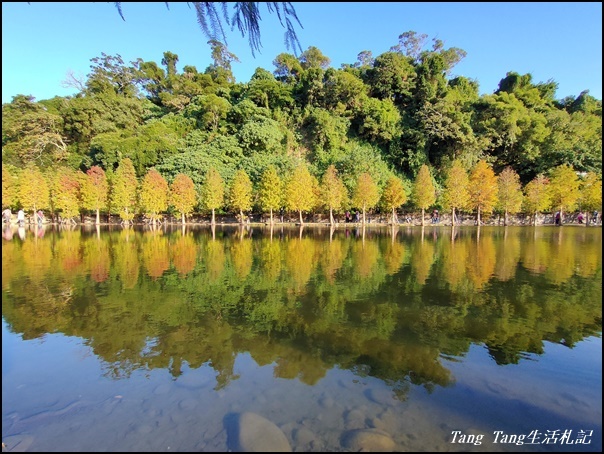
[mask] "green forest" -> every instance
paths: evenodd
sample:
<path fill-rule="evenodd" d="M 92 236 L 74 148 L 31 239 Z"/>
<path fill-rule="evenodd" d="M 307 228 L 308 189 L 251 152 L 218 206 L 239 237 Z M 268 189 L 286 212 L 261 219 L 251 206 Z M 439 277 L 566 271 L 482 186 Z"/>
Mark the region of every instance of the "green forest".
<path fill-rule="evenodd" d="M 248 82 L 236 82 L 230 66 L 239 59 L 217 40 L 209 41 L 213 63 L 202 71 L 188 64 L 178 71 L 179 56 L 166 50 L 159 62 L 138 60 L 127 63 L 118 54 L 93 57 L 86 81 L 71 76 L 68 81 L 77 91 L 76 95 L 42 100 L 23 94 L 2 105 L 2 206 L 34 213 L 40 209 L 63 221 L 87 214 L 115 214 L 128 223 L 142 216 L 154 220 L 171 213 L 184 222 L 192 214 L 236 214 L 242 221 L 247 213 L 270 213 L 283 208 L 303 220 L 303 213 L 335 214 L 351 209 L 367 212 L 391 213 L 394 223 L 399 209 L 421 213 L 434 208 L 477 215 L 497 212 L 506 214 L 601 209 L 602 141 L 602 103 L 586 90 L 576 96 L 556 99 L 557 82 L 533 82 L 531 74 L 506 73 L 492 94 L 479 95 L 479 80 L 451 76 L 453 68 L 467 55 L 461 48 L 445 48 L 443 41 L 410 31 L 401 34 L 390 50 L 376 56 L 361 50 L 356 61 L 333 69 L 329 57 L 313 46 L 296 56 L 285 52 L 275 56 L 272 69 L 258 68 Z"/>

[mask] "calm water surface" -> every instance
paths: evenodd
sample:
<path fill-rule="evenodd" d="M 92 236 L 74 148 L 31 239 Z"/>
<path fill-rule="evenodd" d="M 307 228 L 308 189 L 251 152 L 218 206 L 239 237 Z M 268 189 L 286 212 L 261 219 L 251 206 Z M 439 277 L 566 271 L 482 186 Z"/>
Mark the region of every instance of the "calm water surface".
<path fill-rule="evenodd" d="M 42 230 L 5 231 L 2 247 L 2 438 L 7 451 L 215 451 L 290 449 L 297 451 L 602 451 L 602 232 L 600 227 L 449 227 L 351 228 L 305 227 L 245 228 L 229 227 L 157 230 L 102 228 L 59 229 L 50 226 Z"/>

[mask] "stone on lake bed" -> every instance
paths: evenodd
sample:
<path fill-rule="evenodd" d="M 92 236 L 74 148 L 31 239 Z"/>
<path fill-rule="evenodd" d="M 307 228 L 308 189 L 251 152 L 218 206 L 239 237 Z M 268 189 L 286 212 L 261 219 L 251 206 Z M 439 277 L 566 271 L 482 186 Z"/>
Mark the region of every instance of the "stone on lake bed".
<path fill-rule="evenodd" d="M 395 449 L 395 444 L 391 437 L 384 431 L 377 429 L 357 429 L 344 433 L 341 440 L 344 447 L 352 451 L 375 452 L 391 452 Z"/>
<path fill-rule="evenodd" d="M 260 415 L 250 412 L 246 412 L 233 416 L 230 423 L 227 423 L 228 442 L 230 450 L 238 452 L 292 452 L 290 444 L 287 438 L 280 428 L 272 422 Z"/>

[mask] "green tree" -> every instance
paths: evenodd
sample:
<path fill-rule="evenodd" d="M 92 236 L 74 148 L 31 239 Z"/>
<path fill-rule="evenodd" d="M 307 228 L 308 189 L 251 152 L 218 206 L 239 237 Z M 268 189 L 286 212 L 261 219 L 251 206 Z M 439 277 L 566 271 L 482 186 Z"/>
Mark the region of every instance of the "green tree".
<path fill-rule="evenodd" d="M 362 223 L 366 224 L 366 210 L 376 206 L 380 199 L 380 193 L 379 188 L 369 173 L 365 172 L 358 176 L 356 187 L 353 192 L 352 201 L 353 205 L 362 209 Z"/>
<path fill-rule="evenodd" d="M 421 209 L 421 225 L 424 226 L 425 222 L 424 217 L 426 209 L 433 205 L 436 201 L 436 190 L 434 185 L 429 167 L 424 163 L 420 168 L 413 185 L 412 194 L 412 200 L 415 206 Z"/>
<path fill-rule="evenodd" d="M 321 185 L 321 198 L 325 206 L 329 209 L 330 219 L 330 225 L 335 225 L 333 214 L 334 210 L 338 211 L 342 208 L 347 199 L 347 192 L 346 188 L 341 180 L 338 176 L 337 171 L 334 165 L 330 165 L 327 169 L 322 178 Z"/>
<path fill-rule="evenodd" d="M 95 224 L 100 225 L 100 211 L 106 209 L 108 200 L 108 193 L 109 189 L 107 177 L 103 169 L 98 166 L 92 166 L 86 173 L 81 180 L 81 186 L 80 190 L 82 201 L 82 207 L 86 209 L 90 209 L 95 211 L 96 217 Z"/>
<path fill-rule="evenodd" d="M 68 147 L 62 132 L 63 121 L 60 115 L 49 112 L 43 104 L 35 102 L 32 96 L 16 95 L 11 103 L 2 104 L 2 162 L 22 167 L 30 163 L 34 163 L 39 166 L 46 167 L 66 159 Z"/>
<path fill-rule="evenodd" d="M 476 210 L 476 219 L 477 225 L 481 225 L 481 213 L 491 213 L 498 200 L 498 180 L 491 166 L 484 160 L 480 160 L 472 169 L 469 176 L 469 206 Z"/>
<path fill-rule="evenodd" d="M 498 206 L 504 213 L 504 226 L 508 225 L 508 214 L 517 214 L 520 210 L 522 205 L 523 197 L 522 188 L 519 176 L 512 168 L 508 166 L 499 174 L 498 181 Z"/>
<path fill-rule="evenodd" d="M 260 181 L 258 194 L 259 198 L 259 202 L 262 209 L 270 211 L 270 224 L 274 224 L 273 217 L 273 211 L 277 209 L 281 206 L 282 194 L 282 182 L 274 166 L 270 165 L 263 173 Z"/>
<path fill-rule="evenodd" d="M 182 224 L 185 224 L 187 215 L 191 214 L 197 202 L 197 195 L 194 184 L 191 178 L 187 175 L 180 173 L 176 177 L 170 186 L 170 193 L 169 195 L 170 203 L 175 209 L 175 210 L 181 214 L 181 220 Z"/>
<path fill-rule="evenodd" d="M 451 210 L 452 222 L 452 226 L 456 226 L 456 210 L 461 210 L 468 206 L 469 202 L 469 193 L 468 189 L 469 183 L 469 179 L 468 174 L 457 158 L 448 169 L 444 185 L 444 190 L 442 198 L 442 204 L 445 209 Z"/>
<path fill-rule="evenodd" d="M 229 195 L 229 201 L 231 208 L 239 211 L 239 219 L 241 224 L 243 224 L 244 220 L 243 211 L 251 210 L 252 204 L 252 183 L 247 173 L 243 169 L 239 169 L 236 173 L 231 184 Z"/>
<path fill-rule="evenodd" d="M 563 216 L 564 210 L 571 210 L 575 208 L 576 204 L 580 197 L 580 181 L 576 172 L 572 167 L 566 164 L 561 164 L 550 171 L 550 181 L 549 188 L 552 206 L 557 208 L 560 213 L 560 223 L 563 224 Z"/>
<path fill-rule="evenodd" d="M 137 198 L 138 182 L 132 161 L 128 158 L 124 158 L 120 163 L 111 181 L 111 195 L 110 200 L 111 212 L 118 214 L 124 223 L 129 224 L 133 219 L 136 211 L 137 203 Z"/>
<path fill-rule="evenodd" d="M 140 204 L 142 212 L 148 216 L 154 226 L 161 217 L 161 213 L 167 211 L 169 198 L 169 185 L 162 175 L 156 169 L 149 169 L 141 182 L 140 193 Z"/>
<path fill-rule="evenodd" d="M 536 225 L 537 216 L 539 212 L 543 212 L 551 207 L 551 198 L 549 188 L 548 190 L 549 180 L 543 174 L 538 175 L 525 185 L 524 190 L 524 196 L 523 201 L 525 210 L 533 215 L 533 225 Z"/>
<path fill-rule="evenodd" d="M 215 225 L 215 210 L 221 208 L 224 203 L 225 184 L 223 179 L 216 169 L 215 170 L 212 166 L 207 172 L 205 181 L 201 190 L 201 202 L 207 209 L 211 210 L 212 215 L 211 218 L 211 225 Z"/>
<path fill-rule="evenodd" d="M 382 205 L 387 209 L 392 210 L 392 225 L 398 224 L 396 213 L 396 209 L 404 204 L 407 200 L 407 195 L 402 181 L 397 177 L 393 176 L 388 179 L 382 193 Z"/>
<path fill-rule="evenodd" d="M 299 212 L 300 225 L 303 225 L 302 211 L 310 211 L 315 207 L 317 202 L 315 189 L 316 185 L 316 179 L 310 173 L 307 167 L 304 163 L 300 163 L 294 170 L 288 179 L 285 186 L 285 205 L 290 210 Z"/>

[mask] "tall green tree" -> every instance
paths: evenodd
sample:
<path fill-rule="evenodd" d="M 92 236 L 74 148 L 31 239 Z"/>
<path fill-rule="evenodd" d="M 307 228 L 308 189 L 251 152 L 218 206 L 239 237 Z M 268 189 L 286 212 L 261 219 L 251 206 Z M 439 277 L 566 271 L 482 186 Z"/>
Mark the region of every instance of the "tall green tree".
<path fill-rule="evenodd" d="M 80 190 L 82 201 L 82 208 L 94 210 L 96 215 L 95 224 L 100 225 L 100 211 L 106 209 L 108 200 L 109 188 L 107 177 L 104 170 L 98 166 L 93 166 L 87 170 L 84 176 L 81 180 L 81 186 Z"/>
<path fill-rule="evenodd" d="M 499 174 L 498 181 L 498 202 L 497 206 L 504 212 L 504 226 L 508 226 L 508 214 L 515 214 L 519 212 L 521 208 L 523 199 L 522 187 L 519 176 L 512 168 L 508 166 Z"/>
<path fill-rule="evenodd" d="M 382 204 L 387 209 L 392 210 L 392 225 L 398 224 L 396 213 L 396 209 L 404 204 L 407 200 L 407 195 L 402 181 L 397 177 L 393 176 L 388 179 L 382 193 Z"/>
<path fill-rule="evenodd" d="M 243 169 L 239 169 L 236 173 L 231 184 L 229 194 L 229 202 L 232 209 L 239 211 L 239 220 L 242 225 L 244 221 L 243 211 L 249 211 L 252 207 L 252 200 L 253 190 L 252 183 L 247 173 Z"/>
<path fill-rule="evenodd" d="M 498 200 L 498 179 L 491 166 L 484 160 L 480 160 L 472 169 L 469 176 L 469 207 L 476 210 L 476 221 L 477 225 L 481 225 L 481 214 L 492 212 Z"/>
<path fill-rule="evenodd" d="M 170 186 L 169 200 L 171 205 L 175 208 L 175 210 L 181 214 L 181 221 L 184 226 L 186 220 L 186 216 L 191 214 L 197 202 L 197 195 L 193 181 L 188 175 L 179 173 Z"/>
<path fill-rule="evenodd" d="M 342 208 L 347 198 L 347 192 L 346 188 L 341 180 L 338 176 L 337 171 L 334 165 L 330 165 L 324 174 L 321 181 L 321 198 L 324 205 L 329 209 L 330 221 L 330 225 L 335 225 L 333 214 L 334 210 L 338 211 Z"/>
<path fill-rule="evenodd" d="M 425 226 L 425 210 L 431 206 L 436 202 L 436 190 L 434 185 L 429 167 L 424 163 L 420 168 L 413 185 L 412 194 L 412 200 L 415 206 L 421 209 L 421 225 Z"/>
<path fill-rule="evenodd" d="M 211 225 L 215 225 L 215 210 L 220 208 L 224 205 L 225 189 L 225 182 L 217 170 L 211 167 L 207 172 L 205 181 L 202 186 L 201 191 L 201 204 L 211 211 L 212 214 L 211 219 Z"/>
<path fill-rule="evenodd" d="M 281 207 L 283 186 L 282 182 L 274 166 L 270 165 L 263 173 L 260 180 L 258 193 L 259 203 L 263 210 L 270 210 L 270 224 L 274 224 L 273 215 L 273 211 Z"/>
<path fill-rule="evenodd" d="M 358 179 L 352 197 L 352 203 L 353 205 L 362 209 L 362 223 L 366 224 L 366 211 L 376 206 L 380 199 L 380 193 L 379 188 L 369 173 L 365 172 L 358 176 Z"/>

